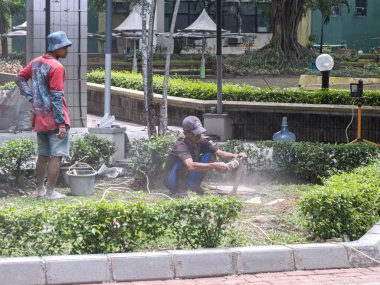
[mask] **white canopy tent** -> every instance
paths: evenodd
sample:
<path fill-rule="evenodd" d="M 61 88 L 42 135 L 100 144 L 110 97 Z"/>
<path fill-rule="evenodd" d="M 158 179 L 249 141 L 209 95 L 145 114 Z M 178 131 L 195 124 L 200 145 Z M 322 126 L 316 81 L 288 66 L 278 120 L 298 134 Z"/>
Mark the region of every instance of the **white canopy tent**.
<path fill-rule="evenodd" d="M 216 25 L 213 21 L 208 14 L 204 8 L 202 12 L 199 16 L 193 23 L 186 28 L 177 32 L 173 35 L 176 39 L 180 37 L 194 39 L 198 40 L 202 40 L 202 48 L 201 61 L 200 74 L 200 78 L 205 78 L 205 59 L 206 39 L 211 38 L 216 38 L 217 29 Z M 222 38 L 235 37 L 233 38 L 239 37 L 243 37 L 242 35 L 230 33 L 229 31 L 222 29 Z M 161 33 L 157 36 L 167 37 L 170 35 L 167 33 Z"/>
<path fill-rule="evenodd" d="M 25 20 L 25 22 L 17 26 L 15 26 L 14 25 L 13 30 L 22 30 L 26 31 L 27 29 L 27 23 Z"/>
<path fill-rule="evenodd" d="M 17 31 L 13 31 L 6 34 L 8 35 L 5 35 L 9 38 L 16 37 L 25 37 L 27 35 L 27 31 L 25 30 L 15 30 Z"/>
<path fill-rule="evenodd" d="M 187 34 L 191 37 L 200 38 L 202 39 L 202 50 L 201 61 L 200 74 L 200 78 L 205 78 L 205 60 L 206 38 L 216 38 L 217 27 L 216 25 L 208 14 L 204 8 L 199 17 L 189 26 L 181 31 L 182 33 Z M 222 29 L 222 34 L 228 33 L 230 32 Z"/>

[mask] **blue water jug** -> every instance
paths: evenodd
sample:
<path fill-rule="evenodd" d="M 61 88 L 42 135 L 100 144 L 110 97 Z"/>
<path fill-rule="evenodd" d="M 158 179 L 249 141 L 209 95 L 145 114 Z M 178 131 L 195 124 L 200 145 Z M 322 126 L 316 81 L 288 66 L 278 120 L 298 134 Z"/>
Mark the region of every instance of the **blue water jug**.
<path fill-rule="evenodd" d="M 287 117 L 283 117 L 282 119 L 281 130 L 277 132 L 273 135 L 273 141 L 287 141 L 294 142 L 296 139 L 296 135 L 288 130 Z"/>

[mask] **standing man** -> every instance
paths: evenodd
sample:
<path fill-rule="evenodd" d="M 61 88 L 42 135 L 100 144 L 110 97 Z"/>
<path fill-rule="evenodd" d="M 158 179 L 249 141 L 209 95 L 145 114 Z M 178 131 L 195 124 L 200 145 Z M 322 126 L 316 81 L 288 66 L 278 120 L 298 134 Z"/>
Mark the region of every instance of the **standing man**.
<path fill-rule="evenodd" d="M 33 60 L 17 75 L 16 82 L 22 93 L 31 103 L 34 111 L 33 124 L 34 129 L 37 133 L 38 153 L 36 168 L 37 197 L 44 197 L 47 199 L 58 199 L 63 198 L 66 196 L 55 191 L 55 187 L 60 171 L 62 157 L 69 155 L 69 136 L 70 122 L 64 92 L 65 69 L 58 60 L 60 58 L 66 58 L 68 51 L 68 47 L 73 45 L 62 30 L 48 35 L 47 39 L 48 43 L 48 53 Z M 27 82 L 30 78 L 32 81 L 32 88 L 29 87 Z M 47 175 L 47 188 L 45 188 L 44 181 Z"/>
<path fill-rule="evenodd" d="M 187 116 L 182 123 L 182 127 L 184 132 L 185 138 L 177 141 L 167 159 L 165 168 L 166 172 L 164 184 L 174 193 L 178 196 L 182 197 L 187 195 L 187 190 L 195 191 L 199 194 L 203 194 L 203 190 L 200 185 L 208 170 L 215 170 L 221 172 L 225 172 L 230 169 L 229 165 L 223 162 L 216 162 L 216 156 L 224 160 L 231 160 L 235 158 L 245 158 L 248 156 L 244 153 L 235 154 L 220 150 L 206 139 L 200 136 L 207 131 L 196 116 Z"/>

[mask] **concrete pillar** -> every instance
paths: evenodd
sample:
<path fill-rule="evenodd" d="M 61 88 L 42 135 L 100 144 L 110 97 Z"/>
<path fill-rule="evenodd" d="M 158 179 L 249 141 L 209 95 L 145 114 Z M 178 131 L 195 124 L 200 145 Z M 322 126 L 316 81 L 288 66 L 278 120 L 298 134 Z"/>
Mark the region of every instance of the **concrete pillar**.
<path fill-rule="evenodd" d="M 87 66 L 87 0 L 81 0 L 71 1 L 63 0 L 50 1 L 50 33 L 61 30 L 65 32 L 73 44 L 69 49 L 69 53 L 66 59 L 60 59 L 66 70 L 65 95 L 68 106 L 72 127 L 87 127 L 86 119 L 87 115 L 87 84 L 86 80 Z M 46 0 L 27 0 L 27 62 L 45 53 L 46 49 Z"/>
<path fill-rule="evenodd" d="M 225 113 L 219 114 L 210 113 L 206 113 L 203 115 L 204 121 L 204 126 L 207 131 L 206 135 L 217 135 L 220 139 L 220 141 L 226 141 L 232 138 L 232 121 L 229 114 Z"/>
<path fill-rule="evenodd" d="M 124 154 L 125 142 L 125 133 L 126 129 L 127 128 L 124 127 L 120 128 L 90 128 L 88 129 L 89 133 L 109 140 L 110 141 L 114 142 L 116 147 L 116 152 L 111 156 L 110 163 L 113 164 L 119 160 L 123 160 L 125 158 Z"/>
<path fill-rule="evenodd" d="M 164 31 L 165 15 L 165 1 L 161 2 L 162 1 L 157 1 L 156 14 L 155 21 L 156 19 L 156 27 L 157 31 L 162 32 L 166 32 Z"/>

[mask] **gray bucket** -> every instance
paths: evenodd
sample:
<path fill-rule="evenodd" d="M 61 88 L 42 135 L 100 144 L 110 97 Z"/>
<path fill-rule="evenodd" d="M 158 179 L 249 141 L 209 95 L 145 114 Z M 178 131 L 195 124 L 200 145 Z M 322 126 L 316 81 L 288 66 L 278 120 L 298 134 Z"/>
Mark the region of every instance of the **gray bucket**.
<path fill-rule="evenodd" d="M 78 163 L 71 166 L 61 166 L 61 176 L 63 177 L 63 181 L 65 186 L 69 186 L 70 185 L 69 181 L 69 177 L 67 173 L 67 172 L 72 170 L 75 169 L 78 171 L 79 170 L 93 170 L 93 168 L 87 164 L 83 163 Z"/>
<path fill-rule="evenodd" d="M 76 169 L 74 170 L 67 171 L 67 174 L 69 178 L 69 185 L 71 190 L 71 194 L 74 196 L 87 196 L 93 194 L 95 181 L 95 175 L 98 173 L 94 170 L 87 170 Z"/>

